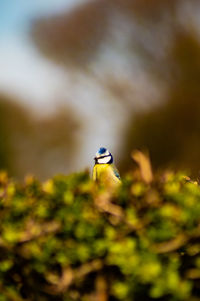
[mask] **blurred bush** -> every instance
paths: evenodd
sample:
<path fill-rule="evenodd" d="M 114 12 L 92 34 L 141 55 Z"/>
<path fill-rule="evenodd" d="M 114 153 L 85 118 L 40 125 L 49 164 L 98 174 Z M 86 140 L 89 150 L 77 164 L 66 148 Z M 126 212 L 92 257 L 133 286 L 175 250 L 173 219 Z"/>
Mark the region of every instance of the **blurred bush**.
<path fill-rule="evenodd" d="M 199 284 L 200 274 L 200 232 L 199 228 L 200 214 L 200 187 L 179 173 L 175 174 L 167 172 L 160 174 L 153 175 L 147 160 L 141 153 L 132 154 L 141 167 L 126 175 L 119 190 L 111 193 L 103 187 L 96 187 L 91 181 L 88 174 L 84 172 L 67 176 L 57 176 L 42 184 L 32 177 L 27 177 L 23 184 L 16 183 L 7 177 L 5 173 L 0 173 L 0 214 L 1 218 L 0 231 L 0 300 L 6 301 L 27 300 L 45 301 L 50 300 L 98 300 L 102 301 L 111 300 L 122 300 L 126 301 L 139 300 L 187 300 L 194 301 L 199 300 L 200 290 Z"/>
<path fill-rule="evenodd" d="M 75 113 L 70 109 L 66 107 L 58 107 L 54 113 L 46 116 L 34 113 L 18 103 L 20 102 L 5 95 L 0 95 L 0 168 L 8 170 L 10 175 L 20 178 L 29 173 L 33 174 L 42 179 L 49 177 L 58 172 L 69 172 L 73 165 L 75 158 L 76 150 L 79 144 L 79 130 L 81 126 L 81 123 Z"/>

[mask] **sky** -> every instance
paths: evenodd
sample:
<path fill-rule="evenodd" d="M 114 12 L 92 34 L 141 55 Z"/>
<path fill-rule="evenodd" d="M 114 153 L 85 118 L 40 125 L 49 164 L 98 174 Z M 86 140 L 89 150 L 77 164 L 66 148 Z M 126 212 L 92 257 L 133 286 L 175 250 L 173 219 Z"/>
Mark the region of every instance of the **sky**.
<path fill-rule="evenodd" d="M 55 104 L 54 98 L 63 84 L 63 71 L 54 64 L 42 57 L 33 44 L 29 36 L 29 30 L 33 19 L 47 15 L 58 13 L 64 9 L 70 9 L 80 3 L 85 1 L 83 0 L 1 0 L 0 3 L 0 90 L 18 95 L 21 100 L 26 104 L 36 109 L 44 104 L 47 109 L 46 103 L 50 111 L 53 108 Z"/>

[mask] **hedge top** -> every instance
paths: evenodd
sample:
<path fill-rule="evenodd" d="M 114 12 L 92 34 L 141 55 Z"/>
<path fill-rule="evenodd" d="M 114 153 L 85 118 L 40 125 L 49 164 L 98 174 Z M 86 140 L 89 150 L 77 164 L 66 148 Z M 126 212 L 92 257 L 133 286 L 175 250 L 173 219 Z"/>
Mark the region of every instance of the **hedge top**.
<path fill-rule="evenodd" d="M 37 301 L 62 300 L 97 300 L 101 301 L 110 300 L 195 300 L 199 300 L 200 292 L 199 280 L 200 276 L 200 188 L 197 184 L 187 180 L 184 174 L 167 172 L 154 176 L 147 160 L 137 153 L 135 158 L 139 164 L 140 168 L 122 178 L 122 185 L 114 192 L 104 187 L 98 187 L 91 181 L 87 172 L 83 172 L 66 176 L 57 176 L 42 184 L 32 177 L 27 177 L 23 184 L 16 183 L 10 179 L 2 171 L 0 178 L 0 301 L 37 300 Z"/>

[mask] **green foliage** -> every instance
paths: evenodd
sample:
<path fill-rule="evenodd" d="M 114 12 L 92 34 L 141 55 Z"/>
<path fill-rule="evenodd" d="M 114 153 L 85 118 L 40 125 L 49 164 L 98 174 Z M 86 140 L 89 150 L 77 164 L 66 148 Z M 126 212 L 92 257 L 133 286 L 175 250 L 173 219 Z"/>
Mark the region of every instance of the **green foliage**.
<path fill-rule="evenodd" d="M 0 230 L 0 301 L 33 300 L 41 301 L 54 300 L 126 300 L 197 300 L 200 293 L 199 283 L 200 273 L 200 232 L 199 228 L 200 214 L 200 187 L 180 174 L 166 173 L 159 176 L 153 176 L 147 184 L 138 173 L 132 173 L 126 176 L 117 191 L 112 191 L 95 185 L 90 179 L 88 174 L 84 172 L 67 176 L 56 176 L 43 184 L 31 177 L 27 177 L 24 183 L 19 184 L 8 178 L 5 173 L 0 173 L 0 215 L 1 219 Z"/>

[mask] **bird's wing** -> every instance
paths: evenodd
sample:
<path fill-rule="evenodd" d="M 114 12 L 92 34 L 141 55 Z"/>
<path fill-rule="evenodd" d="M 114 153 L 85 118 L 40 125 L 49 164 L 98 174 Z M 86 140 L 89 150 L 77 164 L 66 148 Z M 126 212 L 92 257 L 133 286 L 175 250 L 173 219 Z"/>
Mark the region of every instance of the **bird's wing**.
<path fill-rule="evenodd" d="M 114 166 L 113 165 L 113 170 L 116 177 L 120 180 L 121 180 L 119 173 L 116 167 Z"/>

